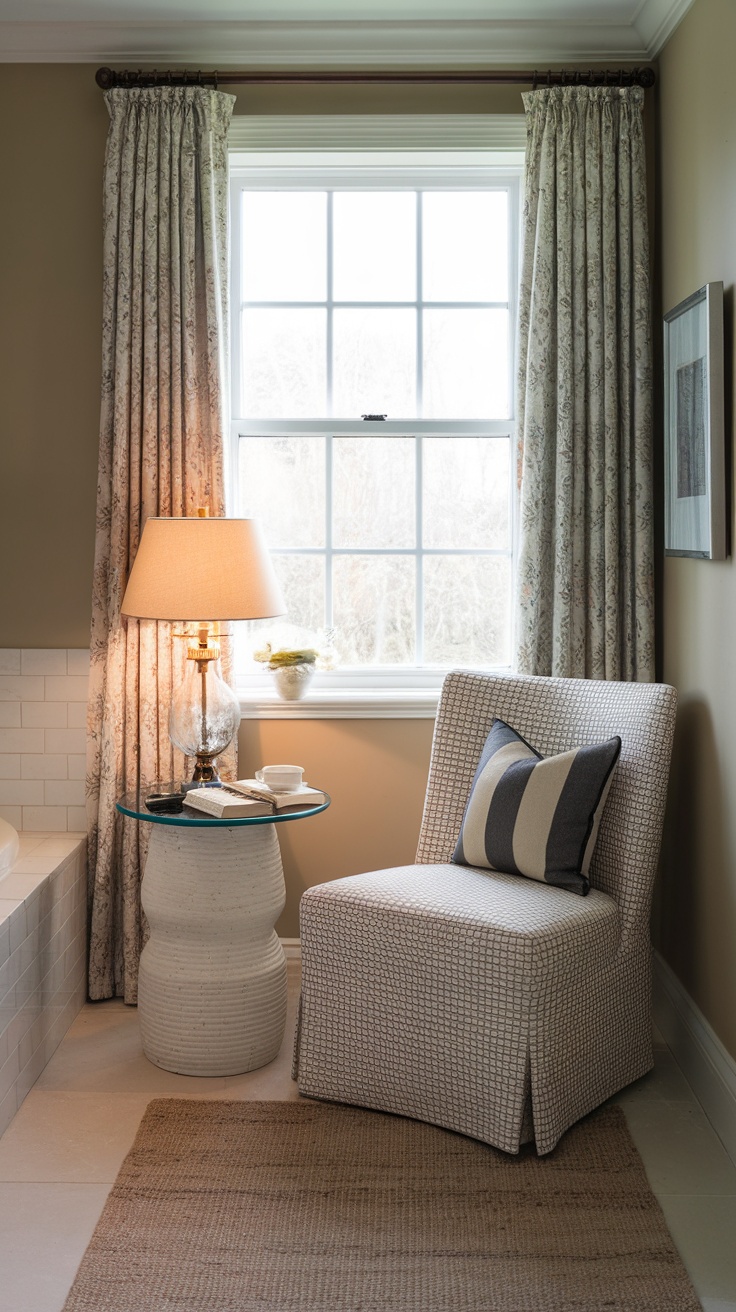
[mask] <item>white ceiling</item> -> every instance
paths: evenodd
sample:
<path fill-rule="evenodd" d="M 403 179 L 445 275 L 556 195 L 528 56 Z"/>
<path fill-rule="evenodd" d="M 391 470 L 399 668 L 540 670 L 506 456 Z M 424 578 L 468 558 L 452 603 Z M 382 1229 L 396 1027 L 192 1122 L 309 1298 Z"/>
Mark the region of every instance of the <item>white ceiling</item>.
<path fill-rule="evenodd" d="M 464 0 L 454 5 L 446 0 L 319 0 L 307 4 L 301 0 L 214 0 L 206 6 L 207 21 L 243 21 L 366 20 L 376 18 L 403 20 L 535 20 L 552 18 L 582 21 L 632 22 L 641 5 L 639 0 L 530 0 Z M 195 21 L 203 18 L 202 0 L 0 0 L 0 18 L 4 21 L 49 22 L 54 21 Z"/>
<path fill-rule="evenodd" d="M 296 66 L 307 64 L 489 66 L 519 62 L 539 63 L 592 60 L 645 60 L 654 58 L 694 0 L 297 0 L 131 0 L 0 0 L 0 60 L 188 61 L 226 66 L 235 64 Z"/>

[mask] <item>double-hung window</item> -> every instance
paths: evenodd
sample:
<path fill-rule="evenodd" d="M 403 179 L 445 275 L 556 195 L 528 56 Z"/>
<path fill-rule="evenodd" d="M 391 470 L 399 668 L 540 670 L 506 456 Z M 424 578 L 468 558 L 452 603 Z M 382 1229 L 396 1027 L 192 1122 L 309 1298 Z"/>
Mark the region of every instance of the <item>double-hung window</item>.
<path fill-rule="evenodd" d="M 443 162 L 340 157 L 340 163 L 289 156 L 287 161 L 237 163 L 231 169 L 232 297 L 232 472 L 234 513 L 260 518 L 285 593 L 289 623 L 309 631 L 332 631 L 338 668 L 317 680 L 317 702 L 360 701 L 365 707 L 427 705 L 448 667 L 501 668 L 510 666 L 514 524 L 513 395 L 519 193 L 518 170 L 443 157 Z M 258 667 L 241 651 L 240 670 L 245 698 L 262 695 Z"/>

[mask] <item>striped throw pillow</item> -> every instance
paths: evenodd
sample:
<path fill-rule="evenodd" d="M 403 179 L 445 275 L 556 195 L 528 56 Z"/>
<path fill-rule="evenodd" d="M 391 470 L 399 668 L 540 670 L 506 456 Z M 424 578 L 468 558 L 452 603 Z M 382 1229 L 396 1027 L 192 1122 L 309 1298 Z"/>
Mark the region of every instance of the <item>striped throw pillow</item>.
<path fill-rule="evenodd" d="M 486 740 L 465 811 L 460 834 L 452 860 L 459 864 L 491 869 L 532 878 L 584 895 L 589 892 L 588 874 L 604 807 L 622 744 L 618 736 L 600 744 L 583 746 L 546 759 L 504 721 L 496 719 Z"/>

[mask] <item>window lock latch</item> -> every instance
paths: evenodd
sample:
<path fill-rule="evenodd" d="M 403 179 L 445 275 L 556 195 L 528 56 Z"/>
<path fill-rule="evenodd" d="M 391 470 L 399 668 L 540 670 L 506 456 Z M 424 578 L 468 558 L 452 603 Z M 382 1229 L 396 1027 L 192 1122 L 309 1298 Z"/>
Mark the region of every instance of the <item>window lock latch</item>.
<path fill-rule="evenodd" d="M 369 413 L 367 414 L 362 414 L 361 416 L 362 420 L 367 421 L 385 421 L 387 418 L 387 414 L 377 414 Z"/>

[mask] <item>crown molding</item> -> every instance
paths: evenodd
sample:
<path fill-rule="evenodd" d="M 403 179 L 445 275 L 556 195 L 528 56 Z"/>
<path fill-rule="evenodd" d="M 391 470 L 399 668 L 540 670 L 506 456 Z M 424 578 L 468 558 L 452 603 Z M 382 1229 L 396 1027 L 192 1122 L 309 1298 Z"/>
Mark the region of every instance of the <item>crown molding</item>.
<path fill-rule="evenodd" d="M 633 26 L 647 52 L 647 57 L 652 60 L 658 56 L 674 31 L 693 4 L 695 0 L 642 0 L 639 8 L 634 17 Z"/>
<path fill-rule="evenodd" d="M 320 67 L 413 66 L 490 68 L 517 64 L 546 67 L 550 64 L 570 62 L 643 61 L 651 55 L 641 31 L 653 25 L 663 32 L 667 24 L 658 11 L 675 8 L 684 12 L 693 0 L 645 0 L 635 25 L 628 23 L 544 21 L 393 21 L 311 22 L 45 23 L 0 22 L 0 60 L 7 62 L 35 62 L 192 63 L 225 69 L 233 66 Z"/>

